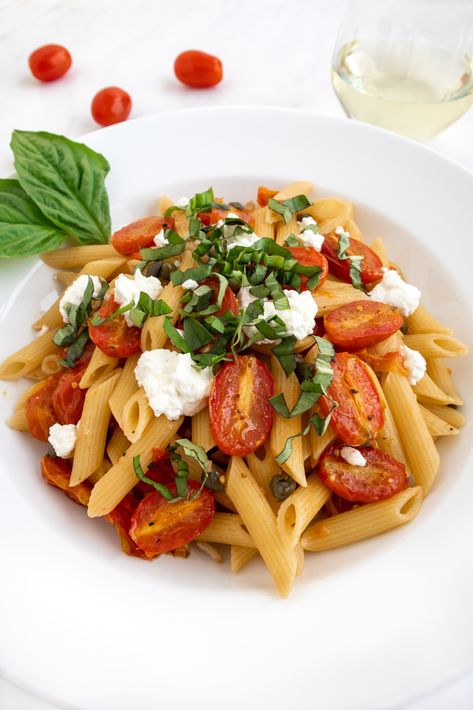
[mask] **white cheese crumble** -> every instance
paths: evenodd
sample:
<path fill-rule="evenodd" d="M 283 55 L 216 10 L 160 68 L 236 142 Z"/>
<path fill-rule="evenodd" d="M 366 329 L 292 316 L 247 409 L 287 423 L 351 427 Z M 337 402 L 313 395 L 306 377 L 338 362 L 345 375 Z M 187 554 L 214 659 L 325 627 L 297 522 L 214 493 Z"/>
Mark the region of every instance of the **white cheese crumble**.
<path fill-rule="evenodd" d="M 340 455 L 345 461 L 351 465 L 356 466 L 362 467 L 366 466 L 367 461 L 358 449 L 349 446 L 345 446 L 340 449 Z"/>
<path fill-rule="evenodd" d="M 288 299 L 289 305 L 289 309 L 284 309 L 280 310 L 275 307 L 274 302 L 266 299 L 262 299 L 263 305 L 263 313 L 261 317 L 265 320 L 268 320 L 274 316 L 278 316 L 285 324 L 287 334 L 296 336 L 297 340 L 301 340 L 308 335 L 312 334 L 315 323 L 315 318 L 318 309 L 310 291 L 305 291 L 299 294 L 297 291 L 284 289 L 284 293 Z M 246 309 L 250 303 L 256 299 L 250 292 L 248 287 L 242 287 L 238 295 L 238 299 L 242 308 Z M 250 337 L 257 332 L 256 326 L 250 326 L 244 329 L 248 336 Z M 260 342 L 275 342 L 266 340 Z"/>
<path fill-rule="evenodd" d="M 199 286 L 198 282 L 192 279 L 187 279 L 181 284 L 184 289 L 189 290 L 195 290 Z"/>
<path fill-rule="evenodd" d="M 93 297 L 96 298 L 101 290 L 102 286 L 100 279 L 96 276 L 90 276 L 83 274 L 76 279 L 65 291 L 60 301 L 59 308 L 64 323 L 68 323 L 68 317 L 64 306 L 69 303 L 74 305 L 79 306 L 83 299 L 85 291 L 87 287 L 89 278 L 92 279 L 94 289 L 93 292 Z"/>
<path fill-rule="evenodd" d="M 188 197 L 187 196 L 183 196 L 177 200 L 176 205 L 182 207 L 186 207 L 188 206 L 190 201 Z"/>
<path fill-rule="evenodd" d="M 403 280 L 395 269 L 390 269 L 383 267 L 383 278 L 368 294 L 373 300 L 397 307 L 405 317 L 409 316 L 416 310 L 419 305 L 421 295 L 421 291 L 416 287 L 407 283 Z"/>
<path fill-rule="evenodd" d="M 194 367 L 189 353 L 179 353 L 165 349 L 157 349 L 144 352 L 140 357 L 134 372 L 138 384 L 143 387 L 151 407 L 157 417 L 164 414 L 169 420 L 176 420 L 182 415 L 193 416 L 204 408 L 207 404 L 213 377 L 210 368 L 198 368 Z"/>
<path fill-rule="evenodd" d="M 49 329 L 47 325 L 43 324 L 40 329 L 36 332 L 36 337 L 39 337 L 49 332 Z"/>
<path fill-rule="evenodd" d="M 115 302 L 120 306 L 124 306 L 132 302 L 136 305 L 142 292 L 146 293 L 153 300 L 157 298 L 162 292 L 163 288 L 160 281 L 157 277 L 151 276 L 147 277 L 143 275 L 140 269 L 136 269 L 132 278 L 127 277 L 125 274 L 120 274 L 115 282 L 114 297 Z M 134 325 L 127 311 L 124 314 L 128 327 Z"/>
<path fill-rule="evenodd" d="M 155 236 L 153 240 L 156 247 L 162 247 L 168 245 L 169 243 L 168 239 L 164 236 L 164 231 L 161 229 Z"/>
<path fill-rule="evenodd" d="M 298 235 L 299 239 L 304 245 L 312 247 L 320 252 L 324 241 L 324 235 L 317 233 L 307 228 L 311 226 L 317 226 L 317 223 L 310 215 L 302 218 L 299 224 L 300 226 L 300 234 Z"/>
<path fill-rule="evenodd" d="M 404 345 L 400 345 L 400 350 L 402 357 L 404 366 L 408 371 L 407 377 L 410 384 L 414 385 L 423 378 L 426 371 L 426 361 L 421 353 Z"/>
<path fill-rule="evenodd" d="M 57 423 L 50 427 L 49 431 L 48 442 L 50 443 L 58 457 L 65 458 L 69 456 L 73 451 L 75 447 L 78 427 L 79 427 L 79 422 L 77 425 L 71 424 L 62 425 Z"/>
<path fill-rule="evenodd" d="M 340 236 L 344 236 L 348 238 L 350 237 L 350 236 L 349 232 L 345 231 L 342 226 L 337 226 L 336 230 L 335 228 L 335 233 Z"/>
<path fill-rule="evenodd" d="M 245 230 L 245 225 L 229 225 L 225 224 L 223 218 L 217 222 L 216 226 L 222 228 L 222 233 L 224 238 L 227 242 L 227 247 L 229 250 L 237 246 L 250 247 L 261 238 L 253 233 L 240 234 L 233 236 L 236 230 L 241 228 Z M 232 212 L 228 212 L 225 219 L 241 219 L 240 216 Z"/>
<path fill-rule="evenodd" d="M 227 245 L 228 250 L 238 246 L 247 247 L 251 246 L 261 238 L 252 232 L 247 234 L 240 234 L 231 240 Z"/>

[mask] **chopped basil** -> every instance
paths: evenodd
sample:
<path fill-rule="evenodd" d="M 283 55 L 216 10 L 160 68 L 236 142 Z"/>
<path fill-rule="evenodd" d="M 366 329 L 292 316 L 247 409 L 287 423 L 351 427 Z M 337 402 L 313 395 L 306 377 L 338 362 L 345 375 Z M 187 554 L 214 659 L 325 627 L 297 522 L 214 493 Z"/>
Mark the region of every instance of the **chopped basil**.
<path fill-rule="evenodd" d="M 212 272 L 212 266 L 208 264 L 201 264 L 200 266 L 182 271 L 178 270 L 173 272 L 171 275 L 171 281 L 174 286 L 180 285 L 189 279 L 199 282 L 210 276 Z"/>
<path fill-rule="evenodd" d="M 170 243 L 162 247 L 150 248 L 145 248 L 140 250 L 141 257 L 146 261 L 162 260 L 182 254 L 185 249 L 185 240 L 181 237 L 172 229 L 167 229 L 164 234 L 165 239 Z"/>
<path fill-rule="evenodd" d="M 291 233 L 285 240 L 285 244 L 290 247 L 296 247 L 301 246 L 301 243 L 294 234 Z"/>
<path fill-rule="evenodd" d="M 101 326 L 110 321 L 114 319 L 120 315 L 125 313 L 131 310 L 134 306 L 134 301 L 132 301 L 120 307 L 110 315 L 106 317 L 101 317 L 96 314 L 90 321 L 92 326 Z"/>
<path fill-rule="evenodd" d="M 282 201 L 278 201 L 273 198 L 269 198 L 268 205 L 269 209 L 281 215 L 286 224 L 290 222 L 293 214 L 301 211 L 311 205 L 313 203 L 304 195 L 299 195 Z"/>
<path fill-rule="evenodd" d="M 64 367 L 73 368 L 78 360 L 81 356 L 89 339 L 89 334 L 87 329 L 83 329 L 74 342 L 70 346 L 67 351 L 65 358 L 59 360 L 59 364 Z"/>
<path fill-rule="evenodd" d="M 184 337 L 179 332 L 172 323 L 171 319 L 167 316 L 164 318 L 163 329 L 167 336 L 178 350 L 184 353 L 189 353 L 191 350 L 187 345 Z"/>
<path fill-rule="evenodd" d="M 202 348 L 213 340 L 213 336 L 197 319 L 185 318 L 183 322 L 184 336 L 187 347 L 193 352 Z"/>
<path fill-rule="evenodd" d="M 176 451 L 179 447 L 183 449 L 185 455 L 197 462 L 202 470 L 202 483 L 199 489 L 190 499 L 191 501 L 199 496 L 206 482 L 209 475 L 213 469 L 213 464 L 207 456 L 204 449 L 191 441 L 187 439 L 178 439 L 173 444 L 168 445 L 168 451 L 170 452 L 172 461 L 177 463 L 178 469 L 176 483 L 177 491 L 182 498 L 188 495 L 187 485 L 188 467 L 187 463 L 183 461 L 181 455 Z M 181 493 L 178 492 L 181 487 Z"/>
<path fill-rule="evenodd" d="M 167 501 L 172 501 L 176 498 L 171 492 L 168 487 L 162 484 L 158 483 L 151 479 L 146 476 L 143 471 L 140 461 L 140 456 L 139 454 L 133 457 L 133 467 L 136 475 L 138 479 L 150 485 L 156 489 Z"/>
<path fill-rule="evenodd" d="M 337 255 L 340 260 L 349 260 L 350 262 L 349 274 L 353 286 L 358 289 L 363 290 L 363 284 L 361 276 L 361 263 L 364 257 L 363 256 L 347 255 L 346 252 L 350 246 L 349 238 L 346 232 L 344 232 L 339 235 L 338 249 L 338 253 Z"/>

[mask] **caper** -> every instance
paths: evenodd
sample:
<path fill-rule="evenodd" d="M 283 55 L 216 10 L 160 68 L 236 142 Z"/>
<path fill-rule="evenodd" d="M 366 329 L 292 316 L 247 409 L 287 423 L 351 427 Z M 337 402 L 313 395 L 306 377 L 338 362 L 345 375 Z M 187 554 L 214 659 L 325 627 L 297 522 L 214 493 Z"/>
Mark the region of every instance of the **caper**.
<path fill-rule="evenodd" d="M 163 263 L 161 268 L 160 279 L 166 281 L 170 281 L 171 275 L 171 273 L 175 271 L 177 267 L 176 268 L 175 264 L 168 262 L 164 262 L 166 263 Z"/>
<path fill-rule="evenodd" d="M 149 276 L 153 276 L 157 277 L 160 275 L 163 264 L 162 260 L 157 260 L 148 263 L 146 269 L 146 274 L 149 278 Z"/>
<path fill-rule="evenodd" d="M 203 481 L 205 478 L 205 487 L 211 490 L 216 492 L 220 492 L 224 490 L 225 478 L 224 474 L 214 469 L 207 473 L 207 477 L 205 473 L 201 476 Z"/>
<path fill-rule="evenodd" d="M 244 210 L 244 207 L 241 202 L 234 201 L 229 203 L 229 206 L 234 208 L 235 209 L 242 211 Z"/>
<path fill-rule="evenodd" d="M 296 483 L 287 473 L 280 473 L 272 477 L 270 484 L 271 491 L 275 498 L 280 501 L 283 501 L 296 490 Z"/>

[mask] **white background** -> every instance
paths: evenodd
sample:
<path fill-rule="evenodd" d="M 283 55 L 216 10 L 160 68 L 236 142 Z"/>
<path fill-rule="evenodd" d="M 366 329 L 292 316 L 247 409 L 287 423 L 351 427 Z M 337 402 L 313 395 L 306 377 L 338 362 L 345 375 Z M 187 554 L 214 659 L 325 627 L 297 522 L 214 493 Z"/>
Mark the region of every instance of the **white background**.
<path fill-rule="evenodd" d="M 171 109 L 199 106 L 249 104 L 299 107 L 334 116 L 344 115 L 329 83 L 331 58 L 338 27 L 347 4 L 341 0 L 156 0 L 0 0 L 0 175 L 5 176 L 13 169 L 8 144 L 13 128 L 58 132 L 74 138 L 97 128 L 90 114 L 90 103 L 95 93 L 105 86 L 118 85 L 130 92 L 133 102 L 132 118 Z M 178 84 L 173 75 L 173 62 L 178 53 L 192 47 L 218 55 L 224 64 L 224 81 L 212 90 L 191 90 Z M 73 56 L 73 68 L 64 79 L 47 84 L 38 83 L 29 73 L 27 59 L 30 52 L 45 43 L 65 44 Z M 430 143 L 432 148 L 473 170 L 473 112 L 470 112 Z M 473 674 L 406 706 L 402 710 L 470 710 L 473 706 Z M 0 677 L 0 710 L 49 710 L 55 706 L 31 696 Z M 234 147 L 209 146 L 209 150 L 238 150 L 238 135 Z M 176 160 L 185 161 L 176 144 Z M 80 674 L 86 683 L 86 669 Z"/>

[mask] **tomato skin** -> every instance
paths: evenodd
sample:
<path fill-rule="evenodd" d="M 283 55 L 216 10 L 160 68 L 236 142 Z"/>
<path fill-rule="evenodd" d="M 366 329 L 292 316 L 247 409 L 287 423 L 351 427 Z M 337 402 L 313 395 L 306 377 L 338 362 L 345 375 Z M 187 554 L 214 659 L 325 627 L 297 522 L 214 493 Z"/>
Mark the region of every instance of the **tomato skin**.
<path fill-rule="evenodd" d="M 408 484 L 407 472 L 404 465 L 379 449 L 374 447 L 364 447 L 361 452 L 367 463 L 365 467 L 353 466 L 340 457 L 340 446 L 332 446 L 325 451 L 320 460 L 318 470 L 320 478 L 325 485 L 344 500 L 363 503 L 373 503 L 387 499 L 405 489 Z"/>
<path fill-rule="evenodd" d="M 136 544 L 129 534 L 129 529 L 132 516 L 138 505 L 138 500 L 129 492 L 117 505 L 113 510 L 108 513 L 105 517 L 107 521 L 114 525 L 118 535 L 121 549 L 125 554 L 143 559 L 148 559 L 148 557 Z"/>
<path fill-rule="evenodd" d="M 52 396 L 52 403 L 57 419 L 60 424 L 77 424 L 81 416 L 85 400 L 86 390 L 79 387 L 79 383 L 85 371 L 85 368 L 74 368 L 73 370 L 67 371 L 60 376 L 56 387 Z"/>
<path fill-rule="evenodd" d="M 111 357 L 120 358 L 126 358 L 140 351 L 141 330 L 137 326 L 129 327 L 127 324 L 123 315 L 119 315 L 106 323 L 98 326 L 93 326 L 89 321 L 89 334 L 91 339 L 100 350 Z M 112 297 L 100 307 L 97 313 L 99 317 L 104 318 L 109 316 L 119 308 Z"/>
<path fill-rule="evenodd" d="M 188 50 L 178 55 L 174 63 L 174 72 L 177 79 L 187 86 L 194 88 L 207 88 L 218 84 L 223 79 L 223 69 L 222 62 L 216 57 L 198 50 Z"/>
<path fill-rule="evenodd" d="M 107 87 L 98 92 L 94 97 L 91 104 L 91 112 L 94 119 L 99 125 L 106 126 L 112 125 L 126 120 L 130 115 L 132 107 L 132 101 L 130 95 L 125 91 L 118 87 Z"/>
<path fill-rule="evenodd" d="M 394 372 L 405 376 L 409 374 L 403 363 L 403 359 L 400 351 L 395 351 L 389 352 L 382 356 L 374 355 L 365 350 L 361 350 L 354 353 L 356 355 L 370 366 L 373 371 L 378 372 Z"/>
<path fill-rule="evenodd" d="M 263 186 L 259 186 L 257 192 L 257 201 L 260 206 L 263 207 L 268 205 L 269 199 L 274 198 L 278 194 L 278 190 L 273 190 L 269 188 Z"/>
<path fill-rule="evenodd" d="M 287 247 L 293 257 L 303 266 L 316 266 L 320 267 L 319 282 L 313 291 L 319 288 L 326 279 L 329 271 L 327 260 L 325 256 L 312 247 L 308 246 L 299 246 L 295 247 Z M 308 277 L 300 275 L 301 283 L 300 291 L 307 290 L 307 285 Z"/>
<path fill-rule="evenodd" d="M 137 220 L 113 233 L 111 238 L 112 244 L 119 253 L 126 255 L 131 255 L 143 248 L 154 247 L 154 238 L 161 230 L 174 229 L 175 223 L 173 218 L 165 218 L 161 216 L 151 216 Z M 137 259 L 142 259 L 138 253 Z"/>
<path fill-rule="evenodd" d="M 383 276 L 381 260 L 369 247 L 359 240 L 349 238 L 349 247 L 345 254 L 348 256 L 363 256 L 361 263 L 361 279 L 364 284 L 369 284 L 381 280 Z M 330 273 L 347 283 L 351 283 L 350 272 L 350 260 L 346 259 L 343 260 L 338 258 L 339 236 L 332 232 L 332 233 L 325 235 L 322 247 L 322 252 L 326 257 L 328 261 Z"/>
<path fill-rule="evenodd" d="M 40 81 L 45 82 L 53 81 L 61 77 L 68 71 L 72 64 L 72 57 L 68 50 L 63 46 L 54 44 L 49 44 L 41 47 L 32 52 L 28 60 L 30 69 L 34 77 Z"/>
<path fill-rule="evenodd" d="M 266 439 L 271 429 L 274 411 L 268 399 L 274 395 L 275 382 L 266 365 L 253 356 L 237 356 L 235 360 L 224 365 L 214 380 L 209 401 L 210 427 L 216 443 L 223 452 L 230 455 L 244 456 L 256 450 Z"/>
<path fill-rule="evenodd" d="M 235 214 L 252 227 L 254 226 L 254 217 L 249 211 L 235 209 L 227 210 L 217 208 L 213 208 L 210 212 L 202 212 L 197 215 L 199 219 L 204 226 L 208 226 L 216 224 L 217 222 L 226 218 L 230 211 Z"/>
<path fill-rule="evenodd" d="M 212 493 L 204 487 L 195 500 L 185 499 L 175 502 L 168 502 L 158 490 L 147 495 L 138 505 L 132 516 L 129 531 L 131 537 L 137 545 L 149 558 L 176 549 L 189 542 L 202 532 L 211 523 L 215 510 L 215 503 Z M 199 490 L 200 484 L 190 479 L 187 484 L 190 498 Z M 176 494 L 176 483 L 172 483 L 168 486 L 171 493 Z"/>
<path fill-rule="evenodd" d="M 175 481 L 175 473 L 171 461 L 170 455 L 166 450 L 157 448 L 152 448 L 152 461 L 149 466 L 147 471 L 146 476 L 157 483 L 167 485 Z M 150 484 L 140 480 L 134 487 L 133 492 L 140 496 L 144 496 L 155 490 Z"/>
<path fill-rule="evenodd" d="M 395 307 L 375 301 L 365 301 L 359 300 L 340 306 L 324 316 L 324 323 L 326 334 L 333 344 L 348 351 L 358 350 L 372 346 L 384 340 L 397 331 L 403 325 L 403 316 Z"/>
<path fill-rule="evenodd" d="M 50 427 L 59 421 L 55 411 L 53 403 L 53 395 L 57 385 L 58 379 L 58 375 L 52 375 L 38 385 L 26 401 L 26 417 L 29 430 L 33 438 L 44 442 L 48 441 Z"/>
<path fill-rule="evenodd" d="M 67 496 L 80 505 L 87 506 L 88 504 L 92 487 L 91 484 L 85 481 L 75 486 L 70 487 L 69 483 L 72 470 L 72 461 L 48 456 L 41 457 L 41 470 L 44 480 L 49 484 L 62 490 Z"/>
<path fill-rule="evenodd" d="M 220 309 L 213 314 L 218 317 L 224 315 L 229 309 L 234 316 L 238 315 L 239 311 L 239 304 L 231 288 L 227 286 Z M 220 282 L 216 276 L 210 276 L 201 282 L 201 285 L 206 285 L 212 288 L 214 292 L 214 296 L 212 299 L 211 304 L 215 304 L 217 300 Z"/>
<path fill-rule="evenodd" d="M 384 415 L 383 406 L 368 366 L 353 354 L 343 352 L 337 353 L 331 364 L 333 372 L 332 381 L 327 391 L 328 396 L 337 403 L 337 407 L 333 409 L 330 424 L 340 438 L 345 444 L 356 447 L 371 442 L 384 425 Z M 321 397 L 319 404 L 324 416 L 332 409 L 332 403 L 327 397 Z"/>

